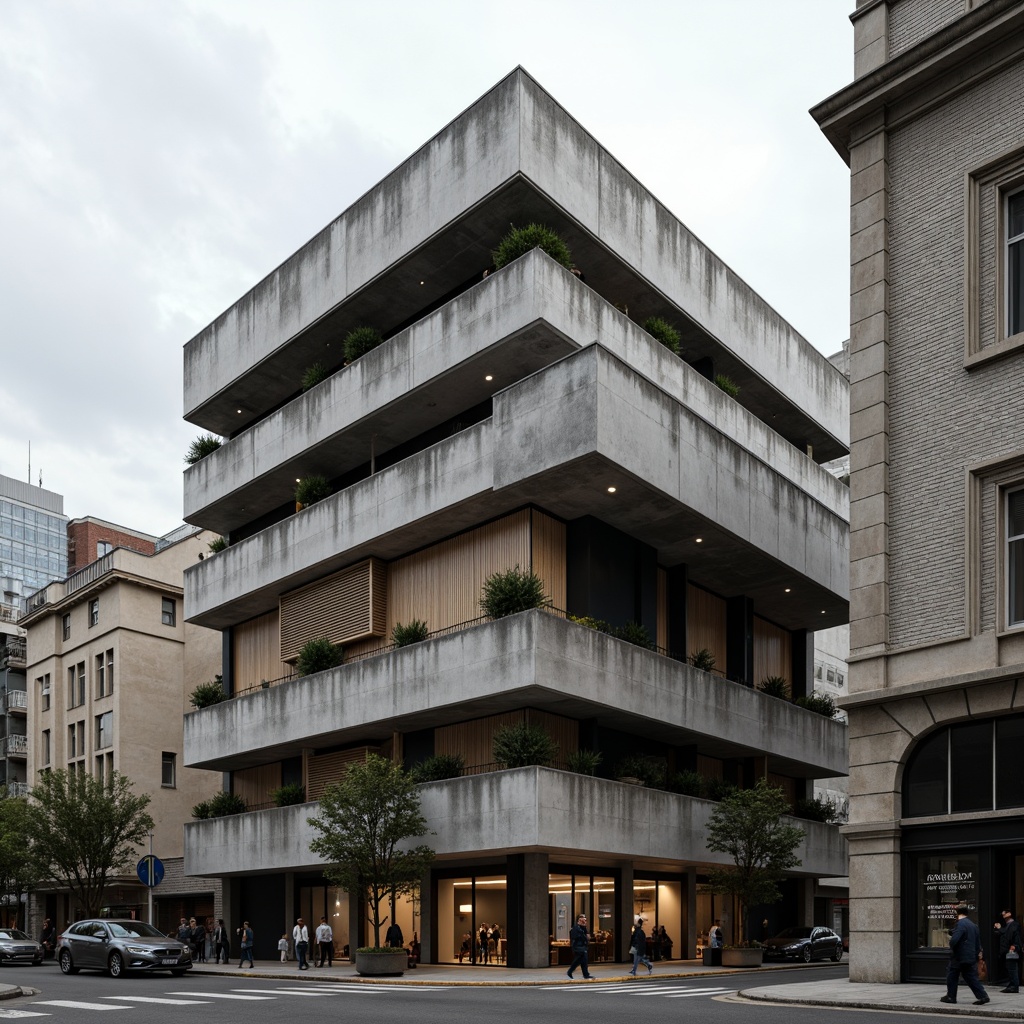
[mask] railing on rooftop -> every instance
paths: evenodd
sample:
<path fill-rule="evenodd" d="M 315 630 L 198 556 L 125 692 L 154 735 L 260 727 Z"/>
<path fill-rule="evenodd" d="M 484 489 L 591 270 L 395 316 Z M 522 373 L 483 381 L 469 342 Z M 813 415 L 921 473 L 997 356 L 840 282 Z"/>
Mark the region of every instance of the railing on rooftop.
<path fill-rule="evenodd" d="M 27 693 L 23 690 L 9 690 L 5 696 L 5 707 L 9 710 L 14 709 L 27 710 Z"/>
<path fill-rule="evenodd" d="M 89 585 L 114 568 L 114 561 L 115 551 L 112 551 L 89 564 L 68 577 L 65 583 L 65 597 Z"/>

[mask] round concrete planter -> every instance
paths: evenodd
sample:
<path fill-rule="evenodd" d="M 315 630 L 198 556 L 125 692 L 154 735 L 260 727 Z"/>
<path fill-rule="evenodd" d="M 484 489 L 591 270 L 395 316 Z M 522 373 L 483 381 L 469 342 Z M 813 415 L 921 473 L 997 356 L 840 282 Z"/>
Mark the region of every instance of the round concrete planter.
<path fill-rule="evenodd" d="M 722 965 L 732 967 L 758 967 L 762 965 L 764 952 L 760 949 L 732 948 L 724 948 L 722 952 Z"/>
<path fill-rule="evenodd" d="M 363 976 L 373 976 L 402 975 L 408 966 L 408 952 L 404 950 L 393 952 L 383 952 L 356 950 L 356 965 L 357 973 Z"/>

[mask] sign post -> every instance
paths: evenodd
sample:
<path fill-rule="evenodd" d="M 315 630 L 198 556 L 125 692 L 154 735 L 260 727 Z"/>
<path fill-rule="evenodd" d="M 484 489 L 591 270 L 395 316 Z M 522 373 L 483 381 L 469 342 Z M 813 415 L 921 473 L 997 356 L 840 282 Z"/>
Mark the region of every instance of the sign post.
<path fill-rule="evenodd" d="M 153 834 L 149 833 L 151 851 L 137 863 L 137 874 L 140 880 L 148 889 L 148 915 L 149 923 L 153 925 L 153 889 L 163 880 L 165 869 L 163 864 L 152 852 L 152 844 Z"/>

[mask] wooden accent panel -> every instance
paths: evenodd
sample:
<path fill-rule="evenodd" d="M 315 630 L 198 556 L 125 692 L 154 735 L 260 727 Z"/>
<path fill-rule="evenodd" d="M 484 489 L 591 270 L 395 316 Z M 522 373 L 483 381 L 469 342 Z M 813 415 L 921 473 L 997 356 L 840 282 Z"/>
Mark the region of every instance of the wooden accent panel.
<path fill-rule="evenodd" d="M 381 637 L 387 633 L 386 612 L 387 568 L 381 560 L 371 558 L 282 596 L 280 600 L 281 630 L 281 658 L 294 663 L 303 644 L 310 640 L 325 637 L 337 644 L 351 643 L 370 636 Z"/>
<path fill-rule="evenodd" d="M 341 779 L 350 765 L 365 762 L 370 753 L 379 753 L 380 747 L 365 746 L 318 756 L 306 755 L 304 762 L 304 775 L 307 800 L 311 801 L 319 799 L 327 785 Z"/>
<path fill-rule="evenodd" d="M 578 721 L 535 709 L 524 709 L 442 727 L 435 729 L 434 745 L 435 753 L 462 755 L 468 768 L 494 764 L 493 741 L 496 731 L 505 726 L 525 721 L 542 726 L 559 745 L 556 761 L 560 762 L 579 748 L 579 728 Z"/>
<path fill-rule="evenodd" d="M 243 799 L 250 808 L 271 803 L 271 792 L 281 787 L 282 774 L 280 761 L 275 763 L 234 771 L 232 775 L 232 792 Z"/>
<path fill-rule="evenodd" d="M 658 566 L 656 580 L 656 630 L 657 634 L 655 642 L 657 647 L 663 651 L 668 650 L 668 573 L 664 568 Z"/>
<path fill-rule="evenodd" d="M 770 772 L 767 777 L 767 781 L 772 785 L 782 789 L 785 794 L 790 807 L 793 807 L 795 802 L 795 780 L 791 778 L 779 775 Z"/>
<path fill-rule="evenodd" d="M 263 680 L 279 679 L 291 673 L 291 666 L 282 661 L 280 654 L 280 620 L 279 611 L 275 610 L 235 626 L 232 630 L 232 642 L 235 691 L 258 685 Z"/>
<path fill-rule="evenodd" d="M 714 655 L 716 671 L 727 673 L 726 614 L 726 601 L 692 584 L 687 585 L 687 656 L 706 647 Z"/>
<path fill-rule="evenodd" d="M 532 541 L 532 569 L 544 582 L 544 591 L 555 609 L 565 609 L 567 601 L 566 562 L 566 531 L 565 524 L 533 509 L 531 515 Z"/>
<path fill-rule="evenodd" d="M 698 754 L 696 760 L 696 769 L 703 778 L 708 779 L 722 779 L 723 767 L 721 760 L 703 755 Z"/>
<path fill-rule="evenodd" d="M 791 683 L 792 667 L 792 637 L 790 632 L 756 616 L 753 621 L 754 633 L 754 684 L 758 684 L 767 676 L 781 676 Z"/>

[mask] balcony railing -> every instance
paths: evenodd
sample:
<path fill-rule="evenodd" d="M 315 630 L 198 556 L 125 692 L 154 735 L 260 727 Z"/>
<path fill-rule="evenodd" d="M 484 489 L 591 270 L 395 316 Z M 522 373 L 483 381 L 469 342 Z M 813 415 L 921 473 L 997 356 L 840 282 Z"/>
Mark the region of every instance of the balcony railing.
<path fill-rule="evenodd" d="M 6 785 L 6 795 L 9 797 L 26 797 L 29 795 L 31 788 L 27 782 L 8 782 Z"/>
<path fill-rule="evenodd" d="M 28 748 L 28 741 L 27 736 L 21 735 L 10 735 L 5 738 L 4 743 L 5 756 L 19 756 L 23 757 L 27 756 Z"/>
<path fill-rule="evenodd" d="M 4 654 L 8 661 L 25 662 L 27 653 L 27 645 L 25 637 L 9 637 L 3 650 Z"/>
<path fill-rule="evenodd" d="M 13 710 L 27 710 L 27 693 L 22 690 L 9 690 L 5 697 L 5 706 L 8 711 Z"/>

